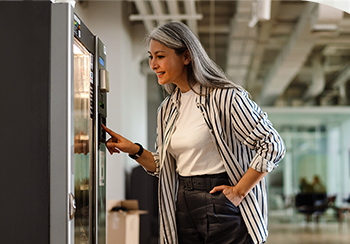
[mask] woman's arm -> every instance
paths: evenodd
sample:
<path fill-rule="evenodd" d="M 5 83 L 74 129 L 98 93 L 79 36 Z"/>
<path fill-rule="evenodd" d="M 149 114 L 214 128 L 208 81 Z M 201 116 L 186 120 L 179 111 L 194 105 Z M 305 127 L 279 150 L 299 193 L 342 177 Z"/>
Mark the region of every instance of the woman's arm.
<path fill-rule="evenodd" d="M 251 162 L 249 162 L 249 168 L 235 186 L 218 186 L 209 191 L 212 193 L 222 190 L 225 195 L 234 205 L 238 206 L 248 193 L 271 171 L 277 166 L 279 161 L 283 158 L 285 151 L 285 147 L 282 139 L 267 118 L 267 114 L 263 113 L 256 103 L 249 99 L 247 92 L 235 91 L 231 100 L 226 103 L 226 107 L 230 107 L 230 113 L 227 114 L 227 119 L 230 123 L 237 139 L 244 145 L 255 151 L 256 153 Z"/>
<path fill-rule="evenodd" d="M 139 151 L 140 147 L 136 144 L 116 133 L 110 129 L 103 125 L 102 126 L 104 129 L 111 137 L 106 143 L 107 148 L 111 155 L 114 153 L 118 153 L 123 152 L 132 155 L 136 154 Z M 152 153 L 144 149 L 143 152 L 140 157 L 135 160 L 148 171 L 151 172 L 155 172 L 156 170 L 156 164 L 153 156 Z"/>
<path fill-rule="evenodd" d="M 253 169 L 254 168 L 249 168 L 247 171 L 240 180 L 235 186 L 222 185 L 214 187 L 210 192 L 210 193 L 214 193 L 220 191 L 222 191 L 229 200 L 236 206 L 238 206 L 241 202 L 252 189 L 267 175 L 267 172 L 259 172 Z"/>
<path fill-rule="evenodd" d="M 282 139 L 269 120 L 267 116 L 254 101 L 250 100 L 246 92 L 237 91 L 235 92 L 231 106 L 231 116 L 233 117 L 231 125 L 237 139 L 244 145 L 255 151 L 256 153 L 249 164 L 250 167 L 260 172 L 270 172 L 278 166 L 278 164 L 285 155 L 285 146 Z"/>

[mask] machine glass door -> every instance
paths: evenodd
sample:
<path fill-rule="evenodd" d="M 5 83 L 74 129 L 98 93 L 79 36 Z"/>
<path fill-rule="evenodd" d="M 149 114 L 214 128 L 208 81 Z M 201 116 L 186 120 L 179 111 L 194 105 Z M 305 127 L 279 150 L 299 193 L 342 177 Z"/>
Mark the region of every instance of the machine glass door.
<path fill-rule="evenodd" d="M 73 47 L 74 57 L 74 193 L 76 205 L 75 221 L 74 226 L 74 243 L 81 244 L 89 244 L 90 242 L 91 215 L 90 202 L 91 200 L 90 191 L 92 180 L 90 179 L 91 163 L 91 159 L 93 158 L 92 141 L 92 133 L 93 123 L 90 114 L 91 99 L 90 92 L 93 86 L 92 82 L 91 65 L 93 57 L 85 47 L 75 38 Z"/>

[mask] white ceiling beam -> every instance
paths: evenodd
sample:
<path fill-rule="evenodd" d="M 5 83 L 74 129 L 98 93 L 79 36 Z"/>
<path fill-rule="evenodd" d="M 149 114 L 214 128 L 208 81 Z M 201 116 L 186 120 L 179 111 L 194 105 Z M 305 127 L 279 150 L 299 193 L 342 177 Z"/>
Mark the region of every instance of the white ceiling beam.
<path fill-rule="evenodd" d="M 347 105 L 348 103 L 348 92 L 345 85 L 345 82 L 343 86 L 342 84 L 339 88 L 339 100 L 338 104 L 341 105 Z"/>
<path fill-rule="evenodd" d="M 304 100 L 308 100 L 313 98 L 319 95 L 324 89 L 326 81 L 325 80 L 325 76 L 322 65 L 321 64 L 321 55 L 318 55 L 312 58 L 312 82 L 305 93 L 304 98 Z"/>
<path fill-rule="evenodd" d="M 344 84 L 350 80 L 350 64 L 347 64 L 343 69 L 342 71 L 335 80 L 334 83 L 333 87 L 335 88 L 339 87 L 338 88 L 343 86 Z"/>
<path fill-rule="evenodd" d="M 215 61 L 216 61 L 215 38 L 215 34 L 214 30 L 215 26 L 215 4 L 214 0 L 210 0 L 210 4 L 209 25 L 210 30 L 209 37 L 209 53 L 211 58 Z"/>
<path fill-rule="evenodd" d="M 168 7 L 169 12 L 171 15 L 175 15 L 173 16 L 179 15 L 178 1 L 176 0 L 166 0 Z M 181 20 L 179 19 L 173 19 L 176 20 Z"/>
<path fill-rule="evenodd" d="M 150 3 L 154 14 L 158 17 L 163 15 L 164 14 L 163 10 L 161 6 L 160 0 L 151 0 Z M 164 19 L 158 19 L 157 17 L 158 21 L 157 20 L 158 24 L 158 25 L 162 25 L 166 22 L 165 21 Z"/>
<path fill-rule="evenodd" d="M 138 11 L 141 16 L 146 16 L 150 14 L 150 11 L 144 0 L 137 0 L 135 1 L 134 2 L 136 7 Z M 138 19 L 143 21 L 146 28 L 147 32 L 151 32 L 153 30 L 154 26 L 152 19 Z M 131 21 L 132 21 L 131 17 L 133 16 L 131 14 L 129 17 L 130 22 Z"/>
<path fill-rule="evenodd" d="M 230 27 L 231 31 L 229 39 L 227 60 L 226 63 L 226 72 L 231 80 L 244 87 L 247 85 L 246 80 L 248 72 L 249 67 L 253 56 L 254 55 L 253 51 L 256 47 L 257 35 L 257 27 L 250 28 L 248 25 L 252 12 L 252 6 L 251 1 L 241 0 L 237 2 L 237 11 L 234 18 L 232 18 Z M 240 69 L 246 72 L 239 72 Z"/>
<path fill-rule="evenodd" d="M 185 11 L 186 13 L 191 16 L 196 16 L 197 14 L 195 3 L 195 0 L 186 0 L 184 1 Z M 194 34 L 198 35 L 198 28 L 197 19 L 195 18 L 188 18 L 187 20 L 187 24 Z"/>
<path fill-rule="evenodd" d="M 230 28 L 226 25 L 215 25 L 214 28 L 212 28 L 208 26 L 199 26 L 198 28 L 198 32 L 204 34 L 208 34 L 212 32 L 214 32 L 216 34 L 229 34 L 230 30 Z"/>
<path fill-rule="evenodd" d="M 331 44 L 336 45 L 350 45 L 349 40 L 349 36 L 345 35 L 346 36 L 337 36 L 336 38 L 332 37 L 320 37 L 317 42 L 318 45 L 327 45 Z"/>
<path fill-rule="evenodd" d="M 271 22 L 266 22 L 268 23 L 262 23 L 261 32 L 263 36 L 259 38 L 258 43 L 257 41 L 256 47 L 253 54 L 252 53 L 253 57 L 251 64 L 250 70 L 247 77 L 247 89 L 249 90 L 253 88 L 256 85 L 258 73 L 260 69 L 261 65 L 264 55 L 265 49 L 269 35 L 271 27 Z"/>
<path fill-rule="evenodd" d="M 272 29 L 276 32 L 276 27 L 272 28 L 280 9 L 281 3 L 280 1 L 273 1 L 271 4 L 270 21 L 262 22 L 261 23 L 259 31 L 259 35 L 255 50 L 253 56 L 250 68 L 248 75 L 246 79 L 247 88 L 253 95 L 257 94 L 252 92 L 256 92 L 259 90 L 253 88 L 257 86 L 259 72 L 267 45 L 270 39 Z M 287 29 L 291 31 L 290 24 L 286 27 L 286 25 L 279 29 L 279 31 Z"/>
<path fill-rule="evenodd" d="M 275 2 L 272 2 L 270 7 L 271 7 L 271 17 L 270 21 L 266 22 L 262 22 L 259 31 L 260 33 L 253 56 L 250 69 L 247 78 L 247 87 L 248 91 L 254 87 L 256 86 L 258 74 L 262 63 L 266 46 L 270 38 L 273 23 L 279 11 L 280 6 L 280 2 L 278 1 L 273 1 Z"/>
<path fill-rule="evenodd" d="M 318 6 L 318 4 L 307 2 L 297 22 L 295 30 L 291 35 L 284 47 L 282 48 L 270 69 L 263 83 L 263 87 L 259 97 L 257 98 L 258 103 L 264 106 L 270 106 L 274 104 L 277 99 L 285 90 L 303 65 L 312 49 L 317 41 L 317 37 L 313 36 L 311 32 L 310 19 L 311 14 L 315 12 L 315 10 Z"/>
<path fill-rule="evenodd" d="M 271 0 L 254 0 L 256 1 L 252 1 L 252 15 L 251 19 L 248 24 L 251 28 L 255 26 L 259 21 L 264 20 L 262 21 L 270 20 L 271 10 Z"/>
<path fill-rule="evenodd" d="M 341 44 L 335 45 L 332 44 L 328 45 L 323 49 L 322 54 L 325 56 L 344 56 L 349 54 L 350 50 L 350 40 L 348 45 Z"/>
<path fill-rule="evenodd" d="M 343 19 L 344 12 L 342 10 L 323 4 L 319 4 L 316 13 L 312 16 L 311 21 L 312 28 L 315 30 L 335 31 L 339 28 L 338 27 L 339 22 Z"/>
<path fill-rule="evenodd" d="M 138 21 L 143 20 L 147 21 L 156 20 L 170 20 L 174 19 L 183 20 L 200 20 L 204 17 L 203 16 L 202 14 L 197 14 L 193 15 L 187 14 L 169 15 L 168 14 L 166 15 L 157 16 L 152 14 L 146 14 L 144 15 L 130 15 L 129 18 L 130 21 Z"/>

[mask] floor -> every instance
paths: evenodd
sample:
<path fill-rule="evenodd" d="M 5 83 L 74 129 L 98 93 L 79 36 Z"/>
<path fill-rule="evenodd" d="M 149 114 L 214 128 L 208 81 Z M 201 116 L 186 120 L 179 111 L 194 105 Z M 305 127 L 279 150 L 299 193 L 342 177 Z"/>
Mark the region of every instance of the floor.
<path fill-rule="evenodd" d="M 267 240 L 266 244 L 350 244 L 350 222 L 345 222 L 341 224 L 335 222 L 326 222 L 317 224 L 315 223 L 278 223 L 270 223 L 269 228 L 269 236 Z"/>

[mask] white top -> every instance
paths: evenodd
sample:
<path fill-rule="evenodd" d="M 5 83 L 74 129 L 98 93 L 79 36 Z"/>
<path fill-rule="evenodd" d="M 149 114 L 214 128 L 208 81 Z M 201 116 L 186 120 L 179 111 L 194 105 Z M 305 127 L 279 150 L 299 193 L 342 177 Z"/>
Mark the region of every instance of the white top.
<path fill-rule="evenodd" d="M 214 143 L 214 139 L 212 137 L 199 108 L 197 108 L 195 99 L 197 95 L 191 90 L 185 93 L 182 93 L 180 102 L 179 115 L 175 125 L 175 130 L 171 137 L 168 148 L 169 153 L 175 158 L 177 164 L 176 171 L 182 176 L 189 176 L 209 174 L 215 174 L 225 172 L 224 164 Z"/>

